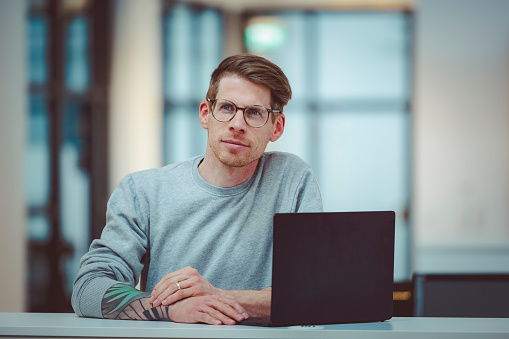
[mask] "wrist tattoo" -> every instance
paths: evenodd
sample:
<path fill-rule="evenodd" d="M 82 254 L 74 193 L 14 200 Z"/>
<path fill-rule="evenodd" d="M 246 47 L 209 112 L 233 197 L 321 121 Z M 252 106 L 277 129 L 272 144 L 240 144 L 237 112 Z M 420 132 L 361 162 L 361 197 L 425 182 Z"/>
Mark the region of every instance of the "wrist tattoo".
<path fill-rule="evenodd" d="M 151 297 L 147 293 L 139 291 L 132 287 L 127 285 L 121 284 L 116 284 L 109 288 L 105 294 L 103 298 L 101 306 L 102 310 L 102 314 L 106 317 L 112 318 L 116 318 L 129 304 L 136 300 L 146 297 Z"/>
<path fill-rule="evenodd" d="M 116 319 L 149 320 L 171 320 L 169 316 L 168 306 L 152 307 L 148 307 L 148 300 L 150 297 L 150 293 L 146 292 L 141 292 L 130 286 L 122 284 L 117 284 L 108 289 L 103 298 L 101 307 L 102 313 L 105 318 Z"/>

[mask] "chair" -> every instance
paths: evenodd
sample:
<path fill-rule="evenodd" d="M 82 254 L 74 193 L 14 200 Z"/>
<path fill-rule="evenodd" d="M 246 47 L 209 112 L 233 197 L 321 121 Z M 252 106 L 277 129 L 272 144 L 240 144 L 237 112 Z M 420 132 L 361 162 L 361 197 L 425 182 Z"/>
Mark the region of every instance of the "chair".
<path fill-rule="evenodd" d="M 509 274 L 414 274 L 413 278 L 414 298 L 414 315 L 421 317 L 468 317 L 481 318 L 485 317 L 496 318 L 505 318 L 509 317 Z"/>

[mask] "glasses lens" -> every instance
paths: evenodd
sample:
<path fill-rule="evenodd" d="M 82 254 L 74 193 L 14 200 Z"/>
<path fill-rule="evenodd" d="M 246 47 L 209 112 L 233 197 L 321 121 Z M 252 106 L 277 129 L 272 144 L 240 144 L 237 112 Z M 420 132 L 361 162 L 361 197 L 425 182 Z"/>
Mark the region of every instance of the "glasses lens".
<path fill-rule="evenodd" d="M 229 121 L 235 114 L 237 109 L 235 105 L 231 102 L 227 100 L 217 100 L 213 108 L 213 114 L 216 119 L 220 121 Z"/>
<path fill-rule="evenodd" d="M 245 110 L 244 114 L 246 122 L 251 126 L 254 127 L 259 127 L 263 126 L 266 122 L 268 117 L 268 113 L 267 109 L 261 106 L 248 106 Z"/>
<path fill-rule="evenodd" d="M 212 113 L 215 119 L 222 122 L 226 122 L 231 120 L 235 115 L 238 109 L 236 105 L 232 102 L 224 99 L 220 99 L 215 101 L 212 107 Z M 248 125 L 255 127 L 262 127 L 267 122 L 269 113 L 265 107 L 261 106 L 248 106 L 243 110 L 244 118 Z"/>

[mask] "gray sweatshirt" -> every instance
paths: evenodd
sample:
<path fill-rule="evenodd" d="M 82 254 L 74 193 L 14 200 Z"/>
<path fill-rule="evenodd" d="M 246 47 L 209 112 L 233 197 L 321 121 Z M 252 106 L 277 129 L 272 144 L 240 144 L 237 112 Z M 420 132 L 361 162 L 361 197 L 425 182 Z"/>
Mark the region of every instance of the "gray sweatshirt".
<path fill-rule="evenodd" d="M 278 213 L 311 212 L 322 211 L 322 203 L 318 185 L 310 167 L 298 157 L 287 153 L 266 152 L 259 161 L 256 171 L 246 182 L 231 188 L 221 188 L 211 185 L 201 178 L 197 168 L 202 156 L 158 169 L 145 170 L 127 175 L 111 195 L 107 208 L 107 220 L 101 238 L 93 241 L 87 254 L 82 257 L 80 269 L 73 288 L 72 305 L 77 315 L 101 318 L 101 301 L 106 291 L 114 284 L 123 283 L 135 287 L 141 274 L 141 289 L 150 292 L 165 274 L 190 266 L 194 268 L 215 287 L 234 290 L 261 289 L 271 286 L 273 214 Z"/>

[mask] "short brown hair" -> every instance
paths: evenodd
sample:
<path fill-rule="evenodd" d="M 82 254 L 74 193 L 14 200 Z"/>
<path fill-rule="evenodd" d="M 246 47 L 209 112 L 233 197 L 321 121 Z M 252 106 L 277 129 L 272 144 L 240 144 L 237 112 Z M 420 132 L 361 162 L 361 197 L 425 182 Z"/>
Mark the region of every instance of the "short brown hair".
<path fill-rule="evenodd" d="M 237 76 L 257 84 L 265 87 L 270 90 L 271 96 L 271 109 L 283 111 L 283 107 L 287 104 L 290 99 L 292 94 L 290 85 L 286 76 L 278 66 L 266 59 L 259 56 L 248 54 L 239 54 L 225 58 L 219 65 L 212 74 L 209 87 L 207 94 L 207 98 L 212 99 L 216 99 L 220 81 L 224 76 Z"/>

